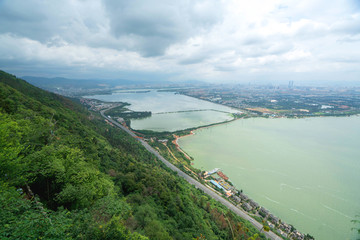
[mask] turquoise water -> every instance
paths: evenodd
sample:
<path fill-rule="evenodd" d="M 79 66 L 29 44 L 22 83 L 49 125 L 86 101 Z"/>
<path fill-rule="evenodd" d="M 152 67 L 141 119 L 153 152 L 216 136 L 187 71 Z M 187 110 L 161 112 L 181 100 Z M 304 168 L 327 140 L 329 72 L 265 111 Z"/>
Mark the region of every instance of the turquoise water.
<path fill-rule="evenodd" d="M 339 118 L 331 117 L 319 118 L 302 119 L 268 119 L 258 118 L 239 120 L 228 124 L 197 130 L 194 135 L 179 139 L 179 146 L 195 159 L 194 163 L 197 168 L 207 170 L 217 167 L 222 169 L 230 178 L 237 188 L 242 190 L 261 205 L 267 208 L 284 221 L 293 225 L 302 232 L 311 234 L 318 239 L 355 239 L 355 232 L 350 229 L 355 226 L 350 222 L 360 211 L 360 117 L 345 117 Z"/>
<path fill-rule="evenodd" d="M 131 120 L 131 128 L 138 130 L 169 131 L 173 131 L 202 126 L 227 121 L 233 119 L 230 113 L 234 113 L 238 111 L 228 107 L 201 100 L 183 95 L 175 94 L 172 92 L 159 92 L 155 90 L 150 90 L 150 92 L 138 93 L 128 90 L 116 92 L 110 95 L 103 95 L 87 96 L 87 97 L 109 102 L 126 102 L 131 104 L 128 108 L 135 111 L 152 111 L 152 116 L 148 118 Z"/>

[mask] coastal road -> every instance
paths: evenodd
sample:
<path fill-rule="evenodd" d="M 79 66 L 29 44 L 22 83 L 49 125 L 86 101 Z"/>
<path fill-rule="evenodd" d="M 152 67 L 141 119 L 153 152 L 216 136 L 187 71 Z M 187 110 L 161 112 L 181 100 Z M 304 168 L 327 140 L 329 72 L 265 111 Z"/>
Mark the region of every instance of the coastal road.
<path fill-rule="evenodd" d="M 199 182 L 182 171 L 159 154 L 155 149 L 151 147 L 148 143 L 141 139 L 137 139 L 148 151 L 152 153 L 169 168 L 174 171 L 180 176 L 184 178 L 185 180 L 213 198 L 227 207 L 236 214 L 245 219 L 249 221 L 255 227 L 259 230 L 264 226 L 251 217 L 245 212 L 235 206 L 230 202 L 219 195 L 218 194 Z M 130 130 L 114 120 L 105 115 L 104 112 L 112 108 L 107 109 L 99 111 L 101 115 L 110 122 L 123 130 L 133 137 L 137 137 L 137 135 Z M 268 232 L 264 232 L 267 238 L 274 240 L 281 240 L 282 238 L 270 231 Z"/>

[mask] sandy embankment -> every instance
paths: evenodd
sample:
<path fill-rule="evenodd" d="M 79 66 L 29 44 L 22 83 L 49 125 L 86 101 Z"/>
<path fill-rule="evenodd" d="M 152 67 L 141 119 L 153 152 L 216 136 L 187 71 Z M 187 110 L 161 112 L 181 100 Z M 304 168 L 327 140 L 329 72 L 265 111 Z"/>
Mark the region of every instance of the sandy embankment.
<path fill-rule="evenodd" d="M 182 150 L 178 144 L 178 139 L 182 138 L 183 137 L 189 136 L 194 134 L 194 132 L 192 131 L 189 132 L 191 133 L 186 135 L 180 136 L 173 134 L 173 135 L 175 138 L 176 139 L 171 142 L 176 146 L 177 150 L 183 153 L 185 157 L 189 160 L 191 160 L 190 156 L 188 155 L 187 154 L 187 153 Z"/>

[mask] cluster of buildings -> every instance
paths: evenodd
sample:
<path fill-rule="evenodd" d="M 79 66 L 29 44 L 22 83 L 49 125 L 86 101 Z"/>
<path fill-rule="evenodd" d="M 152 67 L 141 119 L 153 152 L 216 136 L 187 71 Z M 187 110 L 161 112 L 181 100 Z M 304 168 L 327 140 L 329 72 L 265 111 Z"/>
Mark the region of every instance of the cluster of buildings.
<path fill-rule="evenodd" d="M 315 116 L 319 114 L 328 115 L 343 115 L 359 113 L 360 109 L 359 105 L 360 97 L 360 87 L 349 88 L 345 87 L 316 87 L 294 86 L 290 84 L 289 86 L 284 85 L 280 86 L 250 85 L 236 85 L 216 87 L 208 87 L 183 89 L 179 92 L 182 94 L 220 104 L 240 109 L 248 109 L 248 114 L 269 117 L 292 117 Z"/>
<path fill-rule="evenodd" d="M 305 238 L 305 235 L 297 230 L 291 225 L 283 222 L 278 218 L 272 214 L 266 209 L 262 207 L 260 207 L 258 211 L 258 214 L 264 218 L 267 222 L 268 226 L 272 229 L 276 230 L 280 235 L 286 238 L 288 238 L 302 240 Z"/>
<path fill-rule="evenodd" d="M 95 111 L 99 111 L 104 109 L 112 107 L 115 104 L 113 103 L 105 103 L 98 100 L 93 99 L 81 98 L 80 100 L 81 104 L 85 105 L 86 106 L 91 110 Z"/>
<path fill-rule="evenodd" d="M 247 212 L 250 212 L 256 216 L 261 217 L 270 228 L 275 231 L 283 237 L 292 239 L 301 240 L 305 239 L 305 235 L 297 230 L 291 225 L 283 222 L 277 217 L 272 214 L 266 209 L 251 199 L 241 191 L 236 190 L 231 184 L 228 177 L 222 172 L 217 168 L 213 169 L 213 170 L 203 173 L 203 179 L 211 179 L 207 181 L 213 186 L 223 192 L 229 199 L 233 201 L 238 208 L 241 208 Z"/>
<path fill-rule="evenodd" d="M 211 181 L 210 179 L 210 183 L 219 189 L 224 191 L 225 195 L 229 197 L 232 196 L 235 190 L 235 188 L 228 182 L 229 178 L 217 168 L 214 169 L 208 172 L 204 172 L 204 178 L 208 178 L 208 177 L 212 176 L 213 179 Z M 214 174 L 217 174 L 218 178 L 214 178 Z"/>

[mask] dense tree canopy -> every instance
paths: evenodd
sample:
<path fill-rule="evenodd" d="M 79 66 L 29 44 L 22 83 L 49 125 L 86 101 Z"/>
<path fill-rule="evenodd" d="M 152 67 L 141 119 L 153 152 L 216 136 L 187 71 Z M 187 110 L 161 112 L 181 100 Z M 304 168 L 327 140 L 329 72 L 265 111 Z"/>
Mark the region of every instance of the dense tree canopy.
<path fill-rule="evenodd" d="M 245 239 L 256 236 L 257 231 L 247 222 L 229 212 L 225 207 L 212 200 L 177 176 L 158 161 L 137 142 L 121 131 L 106 124 L 98 114 L 86 110 L 71 100 L 39 89 L 7 73 L 0 72 L 0 198 L 3 207 L 0 213 L 0 239 L 131 239 L 228 239 Z M 262 233 L 258 238 L 265 238 Z"/>

